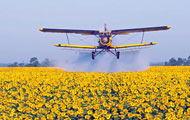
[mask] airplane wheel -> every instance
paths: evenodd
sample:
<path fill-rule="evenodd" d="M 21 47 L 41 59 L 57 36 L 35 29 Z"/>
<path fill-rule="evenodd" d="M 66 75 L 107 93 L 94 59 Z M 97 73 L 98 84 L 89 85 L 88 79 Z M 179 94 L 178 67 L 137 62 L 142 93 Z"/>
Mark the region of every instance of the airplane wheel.
<path fill-rule="evenodd" d="M 120 55 L 120 52 L 116 52 L 117 59 L 119 59 Z"/>
<path fill-rule="evenodd" d="M 95 56 L 95 52 L 92 52 L 92 58 L 94 61 Z"/>

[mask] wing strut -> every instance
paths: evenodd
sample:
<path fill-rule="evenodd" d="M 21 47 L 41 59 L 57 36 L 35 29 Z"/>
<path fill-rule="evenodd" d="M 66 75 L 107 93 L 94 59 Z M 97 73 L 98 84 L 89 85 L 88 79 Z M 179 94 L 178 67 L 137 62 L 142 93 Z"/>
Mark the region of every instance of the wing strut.
<path fill-rule="evenodd" d="M 143 33 L 141 43 L 143 43 L 144 37 L 144 30 Z"/>
<path fill-rule="evenodd" d="M 116 37 L 117 35 L 116 33 L 112 38 Z"/>
<path fill-rule="evenodd" d="M 70 44 L 69 38 L 67 32 L 66 35 L 67 39 L 69 46 Z"/>

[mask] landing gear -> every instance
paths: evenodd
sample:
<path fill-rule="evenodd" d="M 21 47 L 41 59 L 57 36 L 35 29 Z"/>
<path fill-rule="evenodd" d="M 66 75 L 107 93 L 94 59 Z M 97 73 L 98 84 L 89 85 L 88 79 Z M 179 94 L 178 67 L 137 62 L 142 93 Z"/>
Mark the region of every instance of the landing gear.
<path fill-rule="evenodd" d="M 94 60 L 97 55 L 103 52 L 109 52 L 113 54 L 113 55 L 117 57 L 118 60 L 120 57 L 120 52 L 117 52 L 115 48 L 115 51 L 113 51 L 109 49 L 103 49 L 100 51 L 96 51 L 96 50 L 92 52 L 92 60 Z"/>
<path fill-rule="evenodd" d="M 120 56 L 120 52 L 116 52 L 116 56 L 118 60 Z"/>
<path fill-rule="evenodd" d="M 94 61 L 95 56 L 95 52 L 92 52 L 92 58 Z"/>
<path fill-rule="evenodd" d="M 100 50 L 102 51 L 96 51 L 96 48 L 95 51 L 92 52 L 92 59 L 94 60 L 96 56 L 104 51 L 105 49 Z"/>

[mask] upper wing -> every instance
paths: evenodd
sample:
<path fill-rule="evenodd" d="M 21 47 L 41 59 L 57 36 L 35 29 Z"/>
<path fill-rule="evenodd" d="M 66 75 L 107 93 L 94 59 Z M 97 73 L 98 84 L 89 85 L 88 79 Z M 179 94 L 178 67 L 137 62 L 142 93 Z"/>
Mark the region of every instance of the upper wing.
<path fill-rule="evenodd" d="M 99 34 L 99 31 L 95 30 L 83 30 L 69 29 L 58 29 L 44 28 L 40 28 L 40 31 L 45 32 L 61 33 L 73 33 L 87 35 L 95 35 Z"/>
<path fill-rule="evenodd" d="M 156 31 L 163 30 L 167 30 L 171 28 L 171 26 L 161 26 L 159 27 L 153 27 L 141 28 L 127 29 L 113 30 L 112 29 L 112 34 L 125 34 L 137 32 L 145 32 Z"/>
<path fill-rule="evenodd" d="M 136 44 L 124 45 L 114 46 L 110 47 L 115 49 L 118 48 L 123 48 L 136 47 L 145 46 L 156 45 L 158 43 L 154 42 L 149 42 L 151 43 L 146 43 Z"/>
<path fill-rule="evenodd" d="M 57 47 L 61 47 L 74 48 L 83 48 L 92 49 L 96 49 L 98 47 L 96 46 L 91 46 L 77 45 L 71 45 L 59 44 L 55 44 L 53 45 Z"/>

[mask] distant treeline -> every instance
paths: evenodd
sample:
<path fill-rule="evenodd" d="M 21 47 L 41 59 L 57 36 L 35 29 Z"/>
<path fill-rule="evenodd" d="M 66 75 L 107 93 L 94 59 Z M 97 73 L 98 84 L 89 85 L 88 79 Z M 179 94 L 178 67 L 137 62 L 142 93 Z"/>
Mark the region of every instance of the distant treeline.
<path fill-rule="evenodd" d="M 7 67 L 54 67 L 55 65 L 54 63 L 47 58 L 42 61 L 41 63 L 39 62 L 37 57 L 32 57 L 29 61 L 29 63 L 21 63 L 15 62 L 11 64 L 8 64 Z M 186 57 L 188 58 L 180 58 L 180 57 L 176 59 L 174 58 L 168 59 L 170 60 L 165 62 L 155 63 L 151 64 L 151 66 L 190 66 L 190 56 Z M 0 66 L 5 67 L 5 65 L 3 64 Z"/>
<path fill-rule="evenodd" d="M 189 58 L 176 58 L 178 59 L 172 58 L 168 60 L 170 61 L 167 61 L 163 64 L 166 66 L 190 66 L 190 56 L 187 57 Z"/>
<path fill-rule="evenodd" d="M 37 57 L 32 57 L 29 62 L 30 63 L 21 63 L 15 62 L 11 64 L 8 64 L 7 68 L 8 67 L 53 67 L 54 65 L 52 61 L 51 61 L 47 58 L 40 63 L 41 62 L 39 62 Z"/>

